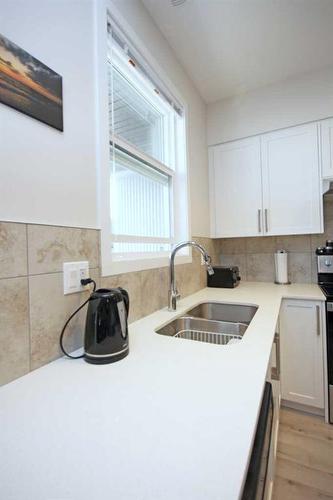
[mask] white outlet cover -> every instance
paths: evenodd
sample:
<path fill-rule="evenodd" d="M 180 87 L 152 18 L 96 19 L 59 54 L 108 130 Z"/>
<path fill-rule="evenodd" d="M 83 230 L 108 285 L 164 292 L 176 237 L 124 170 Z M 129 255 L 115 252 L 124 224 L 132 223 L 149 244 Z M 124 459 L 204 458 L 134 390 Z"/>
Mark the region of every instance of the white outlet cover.
<path fill-rule="evenodd" d="M 64 292 L 64 296 L 65 295 L 73 293 L 81 292 L 87 289 L 87 287 L 81 285 L 81 280 L 89 277 L 89 261 L 79 261 L 77 262 L 69 262 L 63 263 Z"/>

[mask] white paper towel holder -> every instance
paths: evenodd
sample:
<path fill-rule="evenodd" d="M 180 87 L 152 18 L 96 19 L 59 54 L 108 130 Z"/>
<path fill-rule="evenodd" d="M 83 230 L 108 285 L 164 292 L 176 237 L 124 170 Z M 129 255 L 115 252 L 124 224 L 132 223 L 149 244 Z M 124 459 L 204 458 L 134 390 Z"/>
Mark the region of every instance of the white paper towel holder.
<path fill-rule="evenodd" d="M 281 285 L 290 285 L 291 283 L 291 281 L 287 280 L 289 281 L 282 283 L 283 282 L 279 282 L 275 280 L 274 283 L 274 284 Z M 278 250 L 277 253 L 287 253 L 283 250 Z"/>

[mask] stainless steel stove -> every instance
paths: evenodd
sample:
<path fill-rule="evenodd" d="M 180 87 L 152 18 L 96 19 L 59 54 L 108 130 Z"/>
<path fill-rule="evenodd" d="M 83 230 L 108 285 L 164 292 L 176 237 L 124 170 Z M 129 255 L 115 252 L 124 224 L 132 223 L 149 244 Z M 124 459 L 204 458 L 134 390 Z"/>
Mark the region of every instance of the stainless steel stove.
<path fill-rule="evenodd" d="M 316 252 L 317 258 L 318 282 L 319 285 L 326 297 L 326 325 L 327 347 L 328 386 L 329 408 L 329 420 L 332 425 L 333 423 L 333 241 L 328 239 L 326 246 L 317 248 Z"/>

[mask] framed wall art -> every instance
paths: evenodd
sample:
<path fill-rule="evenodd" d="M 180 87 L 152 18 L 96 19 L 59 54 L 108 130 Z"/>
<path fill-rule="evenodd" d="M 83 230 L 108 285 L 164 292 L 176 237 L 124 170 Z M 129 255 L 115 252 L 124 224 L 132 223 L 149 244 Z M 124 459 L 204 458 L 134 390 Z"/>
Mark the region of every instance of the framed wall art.
<path fill-rule="evenodd" d="M 0 34 L 0 102 L 30 116 L 63 132 L 63 108 L 62 85 L 62 77 L 54 71 L 21 48 Z"/>

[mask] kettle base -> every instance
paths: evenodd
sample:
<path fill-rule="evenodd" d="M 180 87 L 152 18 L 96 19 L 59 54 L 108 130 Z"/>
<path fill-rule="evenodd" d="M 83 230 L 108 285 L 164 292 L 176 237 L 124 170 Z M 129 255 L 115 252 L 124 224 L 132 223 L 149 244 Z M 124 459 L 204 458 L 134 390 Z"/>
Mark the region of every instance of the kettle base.
<path fill-rule="evenodd" d="M 120 360 L 124 358 L 128 355 L 129 351 L 129 349 L 128 348 L 123 351 L 122 351 L 117 354 L 111 356 L 109 355 L 95 357 L 85 353 L 84 359 L 87 363 L 100 365 L 103 364 L 109 364 Z"/>

